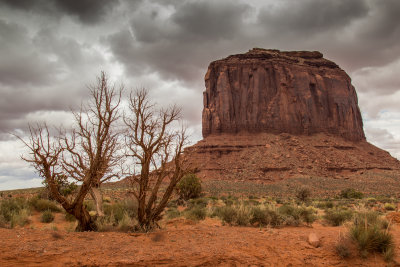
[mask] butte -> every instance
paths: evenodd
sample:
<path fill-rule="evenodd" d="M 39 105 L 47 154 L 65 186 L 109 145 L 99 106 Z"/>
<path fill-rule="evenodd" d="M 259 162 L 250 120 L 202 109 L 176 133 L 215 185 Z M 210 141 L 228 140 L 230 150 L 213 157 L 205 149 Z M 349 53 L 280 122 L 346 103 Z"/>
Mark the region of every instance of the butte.
<path fill-rule="evenodd" d="M 312 179 L 327 186 L 332 179 L 360 181 L 365 186 L 365 179 L 371 181 L 370 188 L 364 188 L 373 192 L 374 184 L 379 183 L 379 173 L 388 172 L 398 174 L 400 169 L 400 162 L 385 151 L 374 146 L 366 141 L 356 92 L 349 76 L 335 63 L 324 58 L 320 52 L 270 50 L 255 48 L 246 53 L 234 55 L 210 63 L 205 78 L 205 90 L 203 94 L 202 130 L 203 140 L 185 150 L 188 162 L 200 178 L 208 180 L 255 181 L 261 183 L 273 183 L 295 179 Z"/>

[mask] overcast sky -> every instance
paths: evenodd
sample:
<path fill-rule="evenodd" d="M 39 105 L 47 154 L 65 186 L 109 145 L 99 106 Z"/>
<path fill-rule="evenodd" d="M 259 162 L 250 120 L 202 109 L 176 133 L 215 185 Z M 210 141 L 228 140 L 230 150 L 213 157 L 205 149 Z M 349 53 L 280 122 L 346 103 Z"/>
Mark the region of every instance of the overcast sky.
<path fill-rule="evenodd" d="M 335 62 L 349 74 L 358 94 L 367 140 L 377 146 L 387 150 L 395 157 L 400 157 L 400 0 L 366 0 L 240 1 L 226 0 L 195 1 L 173 0 L 83 0 L 79 1 L 59 0 L 0 0 L 0 190 L 37 186 L 41 186 L 41 180 L 28 165 L 18 158 L 24 151 L 22 145 L 8 133 L 16 132 L 22 135 L 28 123 L 45 120 L 50 124 L 71 125 L 69 110 L 78 106 L 87 96 L 87 85 L 94 83 L 101 70 L 106 71 L 112 81 L 124 82 L 126 89 L 144 87 L 150 90 L 151 97 L 161 105 L 176 103 L 183 107 L 183 115 L 192 133 L 193 143 L 201 138 L 202 93 L 204 89 L 204 76 L 210 62 L 232 54 L 243 53 L 254 47 L 288 50 L 319 50 L 327 58 Z"/>

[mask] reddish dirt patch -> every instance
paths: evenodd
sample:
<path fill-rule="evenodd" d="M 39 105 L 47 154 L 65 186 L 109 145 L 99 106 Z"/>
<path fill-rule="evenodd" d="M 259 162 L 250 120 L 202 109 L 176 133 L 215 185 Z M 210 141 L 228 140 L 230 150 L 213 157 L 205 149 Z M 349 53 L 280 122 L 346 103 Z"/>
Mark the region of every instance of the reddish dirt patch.
<path fill-rule="evenodd" d="M 334 246 L 338 239 L 339 233 L 345 232 L 345 227 L 328 227 L 316 224 L 311 227 L 290 227 L 278 229 L 221 226 L 218 220 L 208 219 L 199 223 L 193 223 L 182 219 L 178 219 L 169 223 L 164 229 L 149 234 L 134 234 L 109 232 L 105 233 L 93 232 L 78 233 L 72 232 L 21 228 L 17 229 L 0 229 L 0 266 L 152 266 L 156 265 L 173 266 L 386 266 L 380 255 L 370 255 L 368 259 L 361 259 L 354 248 L 350 260 L 344 260 L 335 254 Z M 307 236 L 314 231 L 321 239 L 322 247 L 314 248 L 307 243 Z M 399 251 L 400 227 L 395 225 L 392 230 L 396 241 L 396 250 Z M 395 260 L 399 261 L 400 257 L 396 256 Z"/>

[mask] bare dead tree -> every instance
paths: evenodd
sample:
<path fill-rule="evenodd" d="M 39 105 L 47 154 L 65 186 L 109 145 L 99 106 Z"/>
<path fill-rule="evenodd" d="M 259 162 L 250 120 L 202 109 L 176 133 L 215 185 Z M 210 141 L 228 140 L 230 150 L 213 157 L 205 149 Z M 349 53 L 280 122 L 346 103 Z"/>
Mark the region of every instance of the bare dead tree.
<path fill-rule="evenodd" d="M 96 85 L 89 87 L 92 99 L 87 106 L 83 106 L 79 112 L 74 112 L 76 127 L 69 133 L 61 131 L 59 137 L 51 137 L 47 125 L 39 125 L 35 128 L 30 127 L 30 135 L 28 143 L 21 139 L 30 151 L 30 157 L 23 157 L 24 160 L 32 164 L 40 176 L 44 178 L 49 186 L 52 197 L 61 204 L 66 211 L 76 217 L 79 223 L 77 227 L 78 231 L 96 230 L 94 219 L 90 216 L 83 203 L 87 194 L 91 191 L 97 204 L 102 201 L 101 196 L 98 190 L 101 183 L 117 176 L 113 169 L 120 163 L 121 157 L 118 153 L 119 147 L 119 133 L 115 129 L 115 125 L 119 117 L 118 107 L 120 103 L 122 89 L 109 88 L 106 75 L 102 72 Z M 60 177 L 67 177 L 80 182 L 80 188 L 73 199 L 67 199 L 59 192 L 56 179 Z"/>
<path fill-rule="evenodd" d="M 147 90 L 143 89 L 130 94 L 129 103 L 130 114 L 123 117 L 129 132 L 125 135 L 125 146 L 127 150 L 126 156 L 133 162 L 137 164 L 140 170 L 137 176 L 135 171 L 130 173 L 131 187 L 131 191 L 138 203 L 138 218 L 139 226 L 142 230 L 147 231 L 157 226 L 157 222 L 161 219 L 161 214 L 164 210 L 177 184 L 186 172 L 182 155 L 183 147 L 187 141 L 187 137 L 184 129 L 177 131 L 171 130 L 172 123 L 178 120 L 180 115 L 180 109 L 175 106 L 165 109 L 157 110 L 154 105 L 148 99 L 148 95 Z M 162 185 L 165 186 L 161 192 Z"/>

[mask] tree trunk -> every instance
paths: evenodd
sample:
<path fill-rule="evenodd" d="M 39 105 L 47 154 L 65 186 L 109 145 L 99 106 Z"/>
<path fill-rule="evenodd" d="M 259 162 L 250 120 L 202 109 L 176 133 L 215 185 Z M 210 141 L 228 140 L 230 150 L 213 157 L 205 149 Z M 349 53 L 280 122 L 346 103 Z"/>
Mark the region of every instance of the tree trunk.
<path fill-rule="evenodd" d="M 77 218 L 78 222 L 78 224 L 75 230 L 75 231 L 79 232 L 88 231 L 95 231 L 97 230 L 97 226 L 90 215 L 89 214 L 89 213 L 83 205 L 79 206 L 81 207 L 76 207 L 76 209 L 74 209 L 73 215 Z"/>
<path fill-rule="evenodd" d="M 102 194 L 99 188 L 100 187 L 96 187 L 92 186 L 90 192 L 91 195 L 94 201 L 96 206 L 96 210 L 97 216 L 102 217 L 104 217 L 103 203 L 103 199 Z"/>

